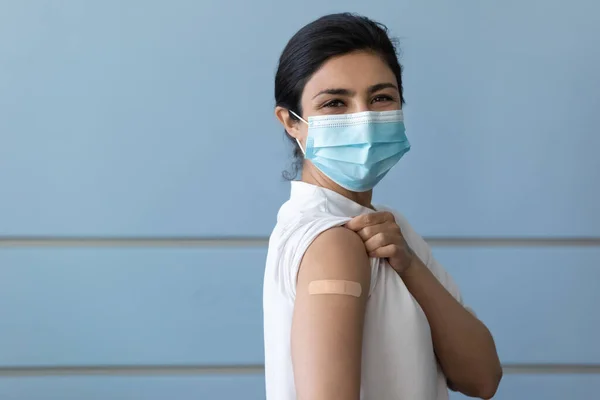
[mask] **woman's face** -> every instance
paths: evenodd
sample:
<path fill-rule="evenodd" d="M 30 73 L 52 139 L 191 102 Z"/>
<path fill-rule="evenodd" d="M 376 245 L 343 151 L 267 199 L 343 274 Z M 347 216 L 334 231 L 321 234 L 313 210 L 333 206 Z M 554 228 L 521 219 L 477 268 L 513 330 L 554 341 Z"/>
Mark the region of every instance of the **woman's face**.
<path fill-rule="evenodd" d="M 301 98 L 302 116 L 306 121 L 311 116 L 354 113 L 366 111 L 382 111 L 397 110 L 401 108 L 400 96 L 395 75 L 382 58 L 374 53 L 365 51 L 359 51 L 330 59 L 316 72 L 306 84 Z M 287 118 L 287 110 L 281 110 L 277 116 L 292 136 L 300 140 L 304 148 L 308 128 L 306 124 L 297 122 Z"/>

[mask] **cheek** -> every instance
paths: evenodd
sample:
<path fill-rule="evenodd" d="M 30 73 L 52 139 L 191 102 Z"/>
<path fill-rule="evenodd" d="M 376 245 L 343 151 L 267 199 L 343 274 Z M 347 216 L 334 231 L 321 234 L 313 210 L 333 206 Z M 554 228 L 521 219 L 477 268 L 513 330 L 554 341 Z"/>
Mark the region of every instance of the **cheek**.
<path fill-rule="evenodd" d="M 306 125 L 307 124 L 302 123 L 302 126 L 299 126 L 298 129 L 298 135 L 297 139 L 301 142 L 303 150 L 304 149 L 306 148 L 306 141 L 308 134 L 308 129 Z"/>
<path fill-rule="evenodd" d="M 296 123 L 293 128 L 289 131 L 292 138 L 299 140 L 302 144 L 303 149 L 304 147 L 308 131 L 308 127 L 305 123 L 300 121 L 301 122 Z"/>
<path fill-rule="evenodd" d="M 297 121 L 295 124 L 294 128 L 296 136 L 298 139 L 303 140 L 306 138 L 308 130 L 308 126 L 305 122 L 301 121 Z"/>

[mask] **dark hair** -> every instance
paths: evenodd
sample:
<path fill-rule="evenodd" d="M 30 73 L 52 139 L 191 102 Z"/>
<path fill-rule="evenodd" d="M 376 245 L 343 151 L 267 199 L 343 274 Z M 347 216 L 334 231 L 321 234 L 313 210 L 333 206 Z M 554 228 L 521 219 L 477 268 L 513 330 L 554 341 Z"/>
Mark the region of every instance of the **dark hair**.
<path fill-rule="evenodd" d="M 388 35 L 387 27 L 366 17 L 350 13 L 338 13 L 324 16 L 310 23 L 299 30 L 289 41 L 281 54 L 275 79 L 275 95 L 276 105 L 286 108 L 302 116 L 301 103 L 301 97 L 306 83 L 319 68 L 330 58 L 361 50 L 370 50 L 380 55 L 390 68 L 396 77 L 402 103 L 404 103 L 401 74 L 402 68 L 398 60 L 395 43 Z M 294 145 L 294 156 L 293 171 L 286 171 L 283 175 L 287 180 L 295 179 L 302 165 L 302 151 L 291 136 L 285 132 Z M 292 119 L 298 120 L 293 114 L 289 114 Z"/>

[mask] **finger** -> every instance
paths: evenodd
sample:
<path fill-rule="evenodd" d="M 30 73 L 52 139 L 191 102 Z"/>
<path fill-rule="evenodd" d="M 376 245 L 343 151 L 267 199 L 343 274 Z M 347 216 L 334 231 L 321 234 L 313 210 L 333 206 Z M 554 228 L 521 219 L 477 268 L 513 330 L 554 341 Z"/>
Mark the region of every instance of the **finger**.
<path fill-rule="evenodd" d="M 392 213 L 388 212 L 376 212 L 374 213 L 364 214 L 354 218 L 346 224 L 346 227 L 354 231 L 358 231 L 368 226 L 381 224 L 387 222 L 395 222 L 395 219 Z"/>
<path fill-rule="evenodd" d="M 378 233 L 382 232 L 388 235 L 398 238 L 399 240 L 403 240 L 403 235 L 399 226 L 394 222 L 388 222 L 376 225 L 371 225 L 361 229 L 357 232 L 363 241 L 367 241 Z"/>
<path fill-rule="evenodd" d="M 393 244 L 388 244 L 388 245 L 381 247 L 369 252 L 369 257 L 376 258 L 392 258 L 398 255 L 400 251 L 397 245 Z"/>
<path fill-rule="evenodd" d="M 393 239 L 388 234 L 387 236 L 384 232 L 380 232 L 375 235 L 366 241 L 364 242 L 367 252 L 372 252 L 381 247 L 385 247 L 386 246 L 394 243 Z"/>
<path fill-rule="evenodd" d="M 382 223 L 384 224 L 371 225 L 363 228 L 356 232 L 361 238 L 364 242 L 368 240 L 377 234 L 381 232 L 385 232 L 390 230 L 388 226 L 386 225 L 389 223 Z"/>

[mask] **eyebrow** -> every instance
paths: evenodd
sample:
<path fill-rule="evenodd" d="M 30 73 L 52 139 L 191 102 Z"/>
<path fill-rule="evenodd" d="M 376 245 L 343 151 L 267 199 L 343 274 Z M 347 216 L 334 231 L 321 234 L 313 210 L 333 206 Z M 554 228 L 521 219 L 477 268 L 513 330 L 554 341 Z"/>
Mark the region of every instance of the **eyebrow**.
<path fill-rule="evenodd" d="M 395 84 L 388 82 L 384 83 L 381 83 L 373 85 L 368 88 L 368 94 L 372 94 L 384 89 L 392 88 L 398 91 L 398 87 Z"/>
<path fill-rule="evenodd" d="M 342 88 L 330 88 L 321 91 L 316 94 L 313 99 L 324 94 L 332 95 L 353 96 L 357 93 L 353 90 Z M 372 94 L 381 90 L 391 88 L 398 90 L 397 86 L 392 83 L 387 82 L 385 83 L 379 83 L 371 86 L 367 89 L 367 93 Z"/>
<path fill-rule="evenodd" d="M 348 89 L 340 88 L 332 88 L 330 89 L 326 89 L 319 92 L 313 97 L 313 99 L 324 94 L 334 95 L 351 96 L 355 95 L 356 93 L 357 92 Z"/>

